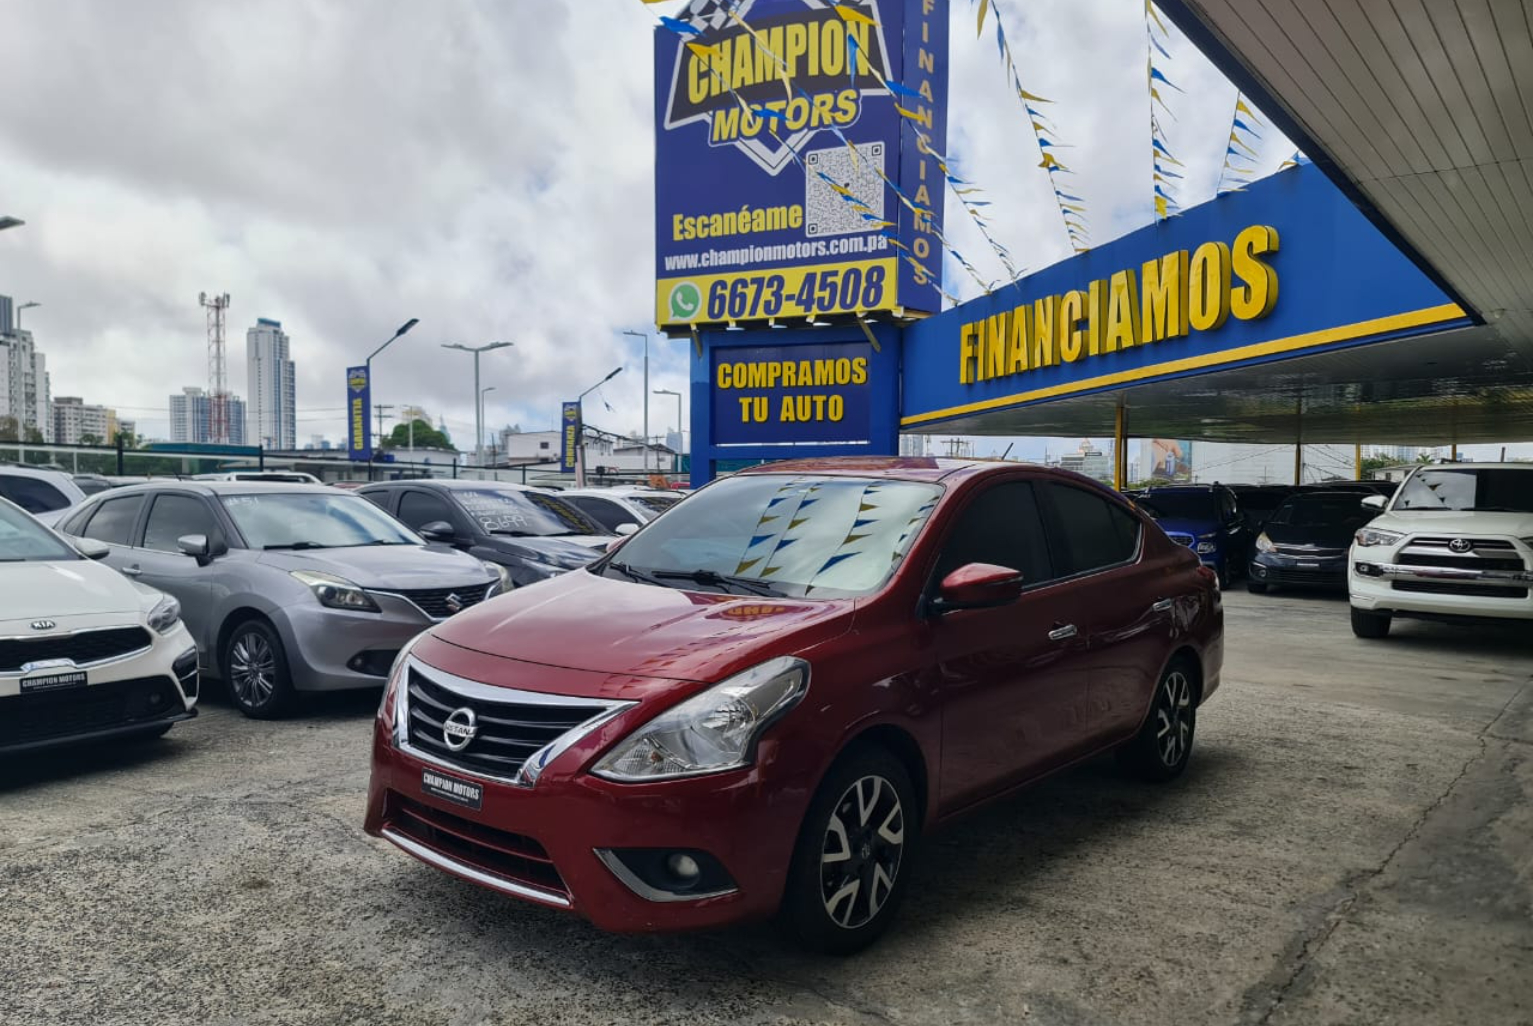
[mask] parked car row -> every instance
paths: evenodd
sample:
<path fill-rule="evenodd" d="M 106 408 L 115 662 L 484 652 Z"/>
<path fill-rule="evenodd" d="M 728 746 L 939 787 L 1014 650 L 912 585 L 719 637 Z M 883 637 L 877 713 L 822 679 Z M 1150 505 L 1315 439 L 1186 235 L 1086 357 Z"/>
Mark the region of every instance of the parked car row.
<path fill-rule="evenodd" d="M 361 494 L 305 483 L 280 473 L 248 481 L 224 475 L 113 486 L 53 512 L 52 531 L 17 506 L 1 499 L 0 544 L 0 561 L 39 563 L 44 569 L 4 568 L 15 617 L 28 626 L 8 637 L 20 661 L 0 665 L 0 712 L 0 750 L 152 728 L 159 731 L 192 713 L 201 675 L 223 680 L 235 705 L 253 718 L 283 715 L 302 692 L 381 686 L 402 645 L 424 629 L 503 591 L 541 581 L 591 562 L 614 536 L 554 494 L 512 485 L 459 481 L 395 482 L 368 486 Z M 170 704 L 156 678 L 118 687 L 117 683 L 163 654 L 153 635 L 89 619 L 121 617 L 123 596 L 150 596 L 181 645 L 171 676 L 181 698 Z M 0 482 L 38 482 L 51 488 L 58 472 L 3 467 Z M 97 609 L 92 588 L 70 591 L 66 582 L 117 581 L 102 600 L 119 604 Z"/>

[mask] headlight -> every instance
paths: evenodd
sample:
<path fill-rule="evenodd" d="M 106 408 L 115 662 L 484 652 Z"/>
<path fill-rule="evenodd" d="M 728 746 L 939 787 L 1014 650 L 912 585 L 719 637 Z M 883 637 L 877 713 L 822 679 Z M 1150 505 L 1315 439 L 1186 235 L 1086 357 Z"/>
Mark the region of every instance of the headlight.
<path fill-rule="evenodd" d="M 181 606 L 177 599 L 169 595 L 164 595 L 156 604 L 148 615 L 147 622 L 152 629 L 161 634 L 165 634 L 174 628 L 181 618 Z"/>
<path fill-rule="evenodd" d="M 481 564 L 495 576 L 495 581 L 491 583 L 485 597 L 489 597 L 508 592 L 514 588 L 510 573 L 500 564 L 484 561 Z"/>
<path fill-rule="evenodd" d="M 692 776 L 747 766 L 754 757 L 756 743 L 767 727 L 799 701 L 808 687 L 809 663 L 797 658 L 780 656 L 734 676 L 656 717 L 619 743 L 593 767 L 592 773 L 610 780 L 629 782 Z"/>
<path fill-rule="evenodd" d="M 1370 527 L 1364 527 L 1356 532 L 1354 540 L 1359 547 L 1389 546 L 1399 542 L 1404 538 L 1404 534 Z"/>
<path fill-rule="evenodd" d="M 350 611 L 367 612 L 380 612 L 379 606 L 359 585 L 337 576 L 320 572 L 296 570 L 290 572 L 291 576 L 310 587 L 318 601 L 326 607 Z"/>
<path fill-rule="evenodd" d="M 1267 534 L 1263 532 L 1257 538 L 1255 542 L 1255 547 L 1257 551 L 1264 552 L 1272 552 L 1276 550 L 1276 546 L 1271 541 Z"/>
<path fill-rule="evenodd" d="M 423 632 L 416 635 L 400 649 L 391 667 L 380 704 L 378 716 L 389 729 L 391 742 L 395 741 L 397 728 L 396 711 L 399 707 L 398 694 L 404 686 L 405 669 L 408 657 L 415 644 L 424 636 Z"/>

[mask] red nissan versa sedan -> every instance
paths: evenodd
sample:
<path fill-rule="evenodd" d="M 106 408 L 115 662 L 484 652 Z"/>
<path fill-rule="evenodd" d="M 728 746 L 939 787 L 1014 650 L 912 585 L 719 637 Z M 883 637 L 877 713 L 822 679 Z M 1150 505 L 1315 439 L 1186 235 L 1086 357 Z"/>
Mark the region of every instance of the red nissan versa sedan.
<path fill-rule="evenodd" d="M 650 931 L 710 927 L 777 914 L 805 945 L 842 954 L 869 944 L 888 924 L 906 886 L 917 837 L 955 815 L 1108 748 L 1147 780 L 1173 779 L 1189 760 L 1197 708 L 1220 683 L 1224 620 L 1215 575 L 1124 500 L 1084 477 L 1026 465 L 923 458 L 842 458 L 772 464 L 717 481 L 677 505 L 587 567 L 484 603 L 427 631 L 401 653 L 390 675 L 376 726 L 366 829 L 435 867 L 504 894 L 578 913 L 608 931 Z"/>

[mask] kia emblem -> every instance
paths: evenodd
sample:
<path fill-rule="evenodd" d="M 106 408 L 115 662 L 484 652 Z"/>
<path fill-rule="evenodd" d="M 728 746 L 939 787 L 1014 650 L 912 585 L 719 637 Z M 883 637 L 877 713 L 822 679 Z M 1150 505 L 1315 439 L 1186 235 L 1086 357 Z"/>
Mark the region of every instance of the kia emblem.
<path fill-rule="evenodd" d="M 38 631 L 44 631 L 53 629 L 57 626 L 55 621 L 48 619 L 34 620 L 30 624 L 31 629 Z"/>

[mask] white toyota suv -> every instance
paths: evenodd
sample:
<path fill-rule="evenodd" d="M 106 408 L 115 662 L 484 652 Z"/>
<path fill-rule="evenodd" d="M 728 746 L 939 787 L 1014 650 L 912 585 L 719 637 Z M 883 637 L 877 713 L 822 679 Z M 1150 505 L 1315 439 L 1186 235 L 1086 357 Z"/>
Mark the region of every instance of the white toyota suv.
<path fill-rule="evenodd" d="M 164 734 L 174 723 L 194 717 L 198 688 L 197 649 L 181 618 L 176 599 L 131 580 L 97 560 L 108 553 L 108 545 L 86 538 L 71 544 L 8 501 L 0 499 L 0 755 L 67 743 Z"/>
<path fill-rule="evenodd" d="M 1357 532 L 1350 550 L 1348 576 L 1352 629 L 1360 638 L 1386 637 L 1393 616 L 1429 619 L 1533 619 L 1533 464 L 1425 464 L 1412 472 L 1389 501 L 1378 495 L 1361 500 L 1365 506 L 1385 509 L 1382 514 Z"/>

